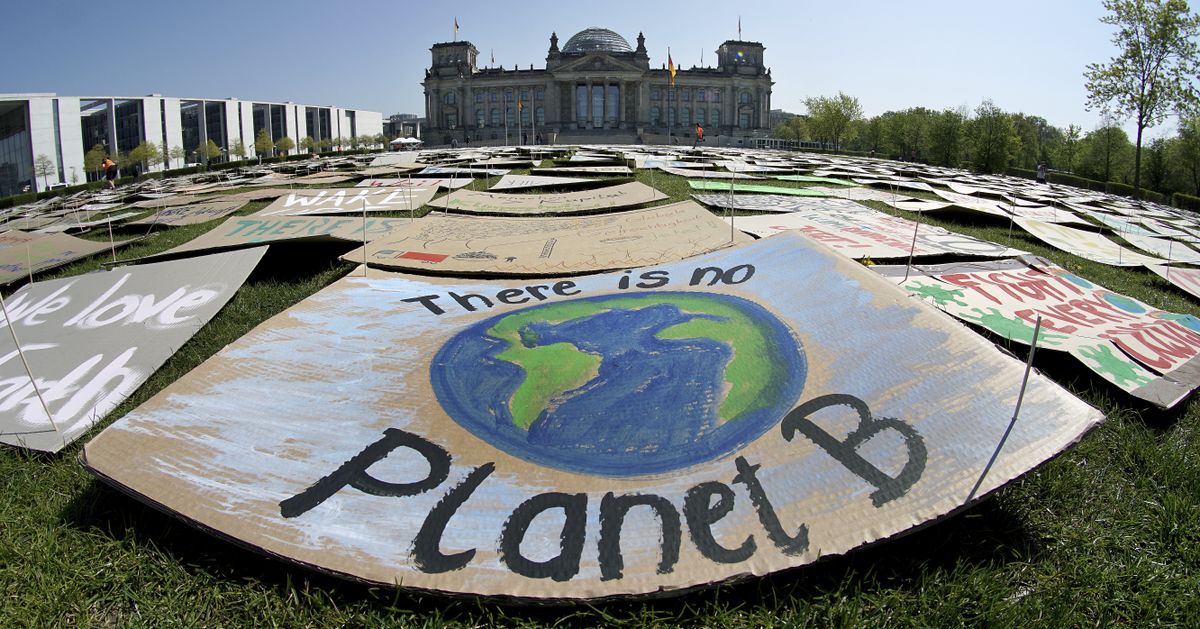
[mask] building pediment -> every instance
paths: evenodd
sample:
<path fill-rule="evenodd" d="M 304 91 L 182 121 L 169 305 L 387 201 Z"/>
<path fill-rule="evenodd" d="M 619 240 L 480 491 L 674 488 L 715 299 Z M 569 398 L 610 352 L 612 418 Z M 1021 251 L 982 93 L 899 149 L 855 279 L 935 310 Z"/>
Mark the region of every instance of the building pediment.
<path fill-rule="evenodd" d="M 552 71 L 557 76 L 566 75 L 580 75 L 603 74 L 609 75 L 620 74 L 635 74 L 640 76 L 645 70 L 634 63 L 603 53 L 596 53 L 584 54 L 581 58 L 566 61 Z"/>

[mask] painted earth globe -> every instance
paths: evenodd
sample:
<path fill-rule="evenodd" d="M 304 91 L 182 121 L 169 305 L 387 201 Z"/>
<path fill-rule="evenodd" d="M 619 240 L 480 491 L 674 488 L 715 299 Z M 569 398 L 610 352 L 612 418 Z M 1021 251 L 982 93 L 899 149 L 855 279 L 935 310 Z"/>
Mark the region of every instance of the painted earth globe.
<path fill-rule="evenodd" d="M 481 320 L 456 334 L 439 349 L 431 365 L 431 383 L 439 403 L 453 420 L 477 437 L 520 459 L 565 471 L 601 476 L 633 476 L 665 472 L 720 458 L 745 446 L 776 424 L 798 401 L 808 372 L 803 348 L 791 330 L 762 306 L 736 296 L 695 292 L 657 292 L 606 295 L 538 305 Z"/>

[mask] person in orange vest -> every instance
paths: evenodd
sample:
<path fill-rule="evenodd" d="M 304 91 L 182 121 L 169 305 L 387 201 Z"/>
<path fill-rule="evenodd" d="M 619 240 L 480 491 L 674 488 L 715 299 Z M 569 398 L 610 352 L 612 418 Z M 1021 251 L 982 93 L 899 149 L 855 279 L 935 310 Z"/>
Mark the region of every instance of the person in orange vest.
<path fill-rule="evenodd" d="M 106 155 L 101 165 L 102 170 L 103 170 L 110 189 L 115 189 L 115 181 L 118 169 L 116 164 L 110 157 Z"/>
<path fill-rule="evenodd" d="M 695 140 L 693 148 L 695 148 L 699 143 L 704 141 L 704 129 L 698 121 L 695 125 Z"/>

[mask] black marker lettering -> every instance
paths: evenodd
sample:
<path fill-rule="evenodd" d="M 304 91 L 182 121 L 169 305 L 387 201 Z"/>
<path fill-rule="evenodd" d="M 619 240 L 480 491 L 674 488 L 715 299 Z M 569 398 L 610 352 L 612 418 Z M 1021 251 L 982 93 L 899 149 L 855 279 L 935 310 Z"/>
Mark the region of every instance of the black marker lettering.
<path fill-rule="evenodd" d="M 730 549 L 722 546 L 716 541 L 710 526 L 720 520 L 733 509 L 735 494 L 731 488 L 723 483 L 713 481 L 699 484 L 691 488 L 685 496 L 684 513 L 688 524 L 689 534 L 693 543 L 706 558 L 719 563 L 735 563 L 743 561 L 752 556 L 757 549 L 753 536 L 748 536 L 738 548 Z M 719 498 L 715 505 L 711 504 L 711 498 L 714 494 Z"/>
<path fill-rule="evenodd" d="M 587 495 L 583 493 L 571 494 L 552 492 L 537 495 L 525 501 L 515 509 L 503 526 L 500 542 L 500 556 L 506 566 L 515 573 L 530 578 L 548 578 L 561 582 L 570 580 L 578 572 L 585 539 Z M 566 517 L 560 534 L 560 552 L 558 556 L 544 561 L 532 561 L 521 554 L 520 545 L 533 519 L 542 512 L 552 508 L 562 508 Z"/>
<path fill-rule="evenodd" d="M 680 517 L 674 506 L 665 498 L 651 494 L 615 496 L 610 491 L 602 499 L 600 514 L 599 561 L 601 572 L 601 579 L 605 581 L 622 578 L 624 565 L 620 545 L 621 532 L 626 514 L 634 506 L 648 506 L 654 509 L 661 524 L 661 557 L 656 571 L 660 574 L 670 573 L 679 557 L 681 538 Z"/>

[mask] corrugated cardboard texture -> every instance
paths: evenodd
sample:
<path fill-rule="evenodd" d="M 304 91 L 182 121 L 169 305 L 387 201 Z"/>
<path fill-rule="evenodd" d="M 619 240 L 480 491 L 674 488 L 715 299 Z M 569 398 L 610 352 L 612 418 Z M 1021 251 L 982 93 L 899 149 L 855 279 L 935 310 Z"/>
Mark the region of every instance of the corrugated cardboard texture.
<path fill-rule="evenodd" d="M 380 585 L 482 595 L 567 599 L 659 594 L 799 566 L 910 530 L 963 507 L 1012 418 L 1025 366 L 857 263 L 793 235 L 783 235 L 677 263 L 568 280 L 448 281 L 380 272 L 355 272 L 250 332 L 96 437 L 84 450 L 85 464 L 98 475 L 161 508 L 275 556 Z M 1029 380 L 1021 416 L 976 496 L 993 490 L 1066 448 L 1103 417 L 1036 372 Z"/>
<path fill-rule="evenodd" d="M 266 247 L 190 260 L 129 267 L 27 285 L 5 300 L 8 317 L 0 321 L 0 328 L 13 321 L 13 329 L 0 331 L 0 442 L 45 451 L 57 451 L 95 424 L 140 386 L 153 372 L 226 304 L 265 253 Z M 29 366 L 27 373 L 13 341 L 13 330 Z M 37 387 L 29 384 L 31 372 Z M 55 421 L 47 419 L 47 408 Z"/>
<path fill-rule="evenodd" d="M 496 274 L 530 276 L 562 275 L 661 264 L 752 241 L 750 237 L 735 231 L 694 202 L 688 201 L 645 209 L 582 217 L 524 217 L 518 218 L 463 216 L 433 213 L 385 237 L 369 243 L 365 259 L 362 247 L 343 256 L 345 260 L 393 270 L 409 269 L 438 274 Z"/>

